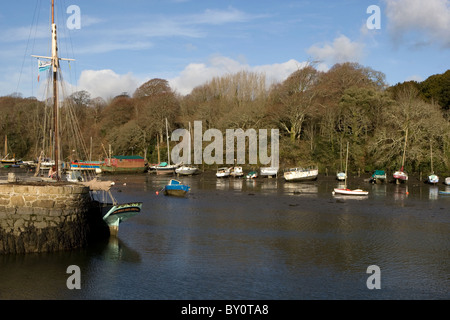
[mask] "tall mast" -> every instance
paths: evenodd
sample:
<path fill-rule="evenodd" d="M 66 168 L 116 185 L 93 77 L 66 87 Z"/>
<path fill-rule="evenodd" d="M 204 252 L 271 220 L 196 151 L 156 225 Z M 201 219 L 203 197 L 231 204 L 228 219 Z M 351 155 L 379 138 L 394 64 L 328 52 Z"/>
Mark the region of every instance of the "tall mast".
<path fill-rule="evenodd" d="M 170 147 L 169 142 L 168 125 L 167 118 L 165 119 L 166 123 L 166 130 L 167 146 L 168 161 L 168 165 L 170 165 L 171 162 L 170 157 Z"/>
<path fill-rule="evenodd" d="M 433 165 L 433 157 L 432 146 L 432 142 L 430 142 L 430 146 L 431 158 L 431 173 L 434 174 Z"/>
<path fill-rule="evenodd" d="M 404 146 L 404 149 L 402 159 L 402 164 L 401 171 L 405 170 L 404 169 L 405 159 L 406 152 L 406 148 L 408 136 L 408 128 L 407 126 L 406 130 Z"/>
<path fill-rule="evenodd" d="M 57 28 L 55 23 L 54 4 L 54 0 L 51 1 L 52 11 L 51 9 L 52 15 L 52 64 L 53 86 L 53 93 L 54 115 L 54 150 L 55 158 L 56 176 L 56 180 L 60 180 L 59 167 L 59 143 L 58 114 L 58 95 L 57 80 L 57 76 L 59 65 L 58 55 L 57 40 Z"/>
<path fill-rule="evenodd" d="M 56 179 L 60 181 L 59 154 L 59 143 L 58 112 L 59 111 L 58 104 L 58 90 L 57 86 L 58 76 L 58 72 L 60 67 L 59 62 L 60 60 L 69 61 L 76 61 L 73 59 L 58 58 L 57 35 L 57 29 L 55 19 L 55 9 L 54 0 L 51 0 L 51 11 L 52 33 L 52 55 L 51 57 L 35 55 L 31 56 L 37 58 L 50 59 L 52 68 L 53 92 L 53 106 L 54 110 L 53 115 L 54 129 L 53 127 L 54 148 L 54 152 L 56 172 Z"/>
<path fill-rule="evenodd" d="M 347 149 L 346 158 L 345 173 L 345 188 L 347 188 L 347 178 L 348 162 L 348 158 L 349 146 L 349 142 L 347 142 Z"/>

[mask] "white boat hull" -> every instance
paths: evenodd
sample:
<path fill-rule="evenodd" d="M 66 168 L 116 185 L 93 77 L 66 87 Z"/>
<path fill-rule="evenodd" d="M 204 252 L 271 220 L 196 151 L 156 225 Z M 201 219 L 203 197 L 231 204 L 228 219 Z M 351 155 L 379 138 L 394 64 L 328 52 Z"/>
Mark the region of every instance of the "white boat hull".
<path fill-rule="evenodd" d="M 368 193 L 370 192 L 359 189 L 350 190 L 350 189 L 339 188 L 335 188 L 333 192 L 332 193 L 333 195 L 337 194 L 342 195 L 351 195 L 356 196 L 354 195 L 364 196 L 368 195 Z"/>
<path fill-rule="evenodd" d="M 198 173 L 199 169 L 195 167 L 180 167 L 175 170 L 176 175 L 177 174 L 182 175 L 193 175 L 197 173 Z"/>
<path fill-rule="evenodd" d="M 174 174 L 177 167 L 178 166 L 172 166 L 158 167 L 157 165 L 156 170 L 156 174 L 159 175 L 165 175 Z"/>
<path fill-rule="evenodd" d="M 230 173 L 229 172 L 226 172 L 222 173 L 216 173 L 216 177 L 219 178 L 229 177 L 230 175 Z"/>
<path fill-rule="evenodd" d="M 408 176 L 406 172 L 400 171 L 396 171 L 393 175 L 394 179 L 396 179 L 398 181 L 408 181 Z"/>
<path fill-rule="evenodd" d="M 219 178 L 225 178 L 230 176 L 231 170 L 230 168 L 220 168 L 216 173 L 216 177 Z"/>
<path fill-rule="evenodd" d="M 280 169 L 273 167 L 264 167 L 266 168 L 261 168 L 260 171 L 261 176 L 276 176 L 278 174 L 278 170 Z"/>
<path fill-rule="evenodd" d="M 338 181 L 345 181 L 346 177 L 347 177 L 345 173 L 344 172 L 340 172 L 338 173 L 337 173 L 336 177 Z"/>
<path fill-rule="evenodd" d="M 286 181 L 292 182 L 299 181 L 309 181 L 316 180 L 318 176 L 318 169 L 312 169 L 308 170 L 304 169 L 303 170 L 299 169 L 300 170 L 291 170 L 287 172 L 284 173 L 284 177 Z"/>
<path fill-rule="evenodd" d="M 433 175 L 428 176 L 428 183 L 433 184 L 437 184 L 439 182 L 439 178 L 438 176 L 433 174 Z"/>

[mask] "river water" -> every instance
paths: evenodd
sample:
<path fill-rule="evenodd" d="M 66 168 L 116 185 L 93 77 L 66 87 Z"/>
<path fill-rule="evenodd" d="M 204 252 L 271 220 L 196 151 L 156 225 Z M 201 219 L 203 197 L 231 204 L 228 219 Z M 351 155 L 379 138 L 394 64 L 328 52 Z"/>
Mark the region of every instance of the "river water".
<path fill-rule="evenodd" d="M 287 300 L 338 299 L 450 299 L 450 196 L 439 195 L 437 190 L 448 188 L 442 184 L 433 187 L 411 178 L 407 185 L 384 184 L 372 185 L 360 179 L 349 180 L 350 187 L 362 187 L 371 193 L 364 199 L 336 198 L 330 193 L 339 183 L 332 177 L 320 176 L 316 182 L 304 183 L 285 183 L 281 176 L 277 179 L 259 178 L 254 181 L 242 179 L 217 179 L 213 173 L 205 173 L 180 179 L 191 186 L 190 194 L 185 198 L 168 197 L 157 193 L 169 181 L 168 177 L 151 174 L 106 176 L 114 181 L 113 195 L 121 202 L 143 201 L 143 209 L 140 214 L 121 224 L 118 238 L 70 252 L 0 256 L 0 299 L 64 299 L 209 300 Z M 81 289 L 68 290 L 67 281 L 71 274 L 66 271 L 71 264 L 80 267 Z M 368 289 L 368 278 L 380 285 L 380 289 Z M 368 266 L 379 266 L 379 273 L 368 272 Z"/>

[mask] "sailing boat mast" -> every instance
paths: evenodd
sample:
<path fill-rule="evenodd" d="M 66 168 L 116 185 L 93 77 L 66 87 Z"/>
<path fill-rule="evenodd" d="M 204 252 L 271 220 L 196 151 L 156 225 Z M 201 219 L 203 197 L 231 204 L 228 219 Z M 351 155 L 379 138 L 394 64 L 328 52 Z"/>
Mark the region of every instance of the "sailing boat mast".
<path fill-rule="evenodd" d="M 405 170 L 404 169 L 405 159 L 406 149 L 408 134 L 408 127 L 406 128 L 405 139 L 404 148 L 403 152 L 402 163 L 401 171 Z"/>
<path fill-rule="evenodd" d="M 4 148 L 5 152 L 4 150 L 5 153 L 4 158 L 6 159 L 8 154 L 7 141 L 7 135 L 5 135 L 5 144 Z"/>
<path fill-rule="evenodd" d="M 348 157 L 349 147 L 349 143 L 347 140 L 347 148 L 346 159 L 345 174 L 345 181 L 344 188 L 347 188 L 347 177 L 348 161 Z"/>
<path fill-rule="evenodd" d="M 32 55 L 32 57 L 48 59 L 52 60 L 51 61 L 52 70 L 53 92 L 53 118 L 54 126 L 53 130 L 54 142 L 54 150 L 56 173 L 56 179 L 60 181 L 59 164 L 59 139 L 58 116 L 58 90 L 57 86 L 58 76 L 58 72 L 60 67 L 59 62 L 60 60 L 69 61 L 74 61 L 74 59 L 67 59 L 58 57 L 57 35 L 57 29 L 55 19 L 55 9 L 54 0 L 51 0 L 51 4 L 52 42 L 52 55 L 51 57 Z"/>
<path fill-rule="evenodd" d="M 60 180 L 59 167 L 59 143 L 58 114 L 58 95 L 57 80 L 57 76 L 59 65 L 58 55 L 57 40 L 57 30 L 55 22 L 54 5 L 54 0 L 51 1 L 52 11 L 51 9 L 52 17 L 52 72 L 53 88 L 53 92 L 54 124 L 54 149 L 56 173 L 56 180 Z"/>
<path fill-rule="evenodd" d="M 432 148 L 432 144 L 430 141 L 430 145 L 431 161 L 431 174 L 434 174 L 433 165 L 433 153 Z"/>
<path fill-rule="evenodd" d="M 168 164 L 169 166 L 171 162 L 170 157 L 170 147 L 169 142 L 168 125 L 167 118 L 165 119 L 166 123 L 166 130 L 167 144 L 167 148 L 168 160 Z"/>

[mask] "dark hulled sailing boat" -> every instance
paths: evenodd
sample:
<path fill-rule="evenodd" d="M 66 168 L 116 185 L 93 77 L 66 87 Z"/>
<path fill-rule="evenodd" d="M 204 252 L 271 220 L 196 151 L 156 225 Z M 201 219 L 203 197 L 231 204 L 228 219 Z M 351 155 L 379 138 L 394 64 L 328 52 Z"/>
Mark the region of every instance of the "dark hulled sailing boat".
<path fill-rule="evenodd" d="M 54 180 L 58 181 L 62 180 L 60 156 L 59 151 L 59 133 L 58 120 L 59 106 L 58 83 L 60 75 L 60 61 L 75 61 L 72 59 L 58 58 L 57 27 L 55 21 L 55 0 L 51 0 L 51 33 L 52 45 L 51 50 L 52 52 L 51 57 L 31 55 L 36 58 L 50 60 L 52 86 L 53 118 L 53 149 L 55 165 Z M 89 181 L 80 182 L 89 187 L 93 200 L 97 192 L 106 192 L 110 197 L 113 203 L 104 203 L 98 201 L 103 209 L 103 219 L 108 224 L 112 235 L 117 234 L 120 223 L 140 212 L 142 207 L 142 202 L 119 204 L 112 195 L 110 189 L 113 184 L 109 181 L 98 181 L 95 177 Z"/>

